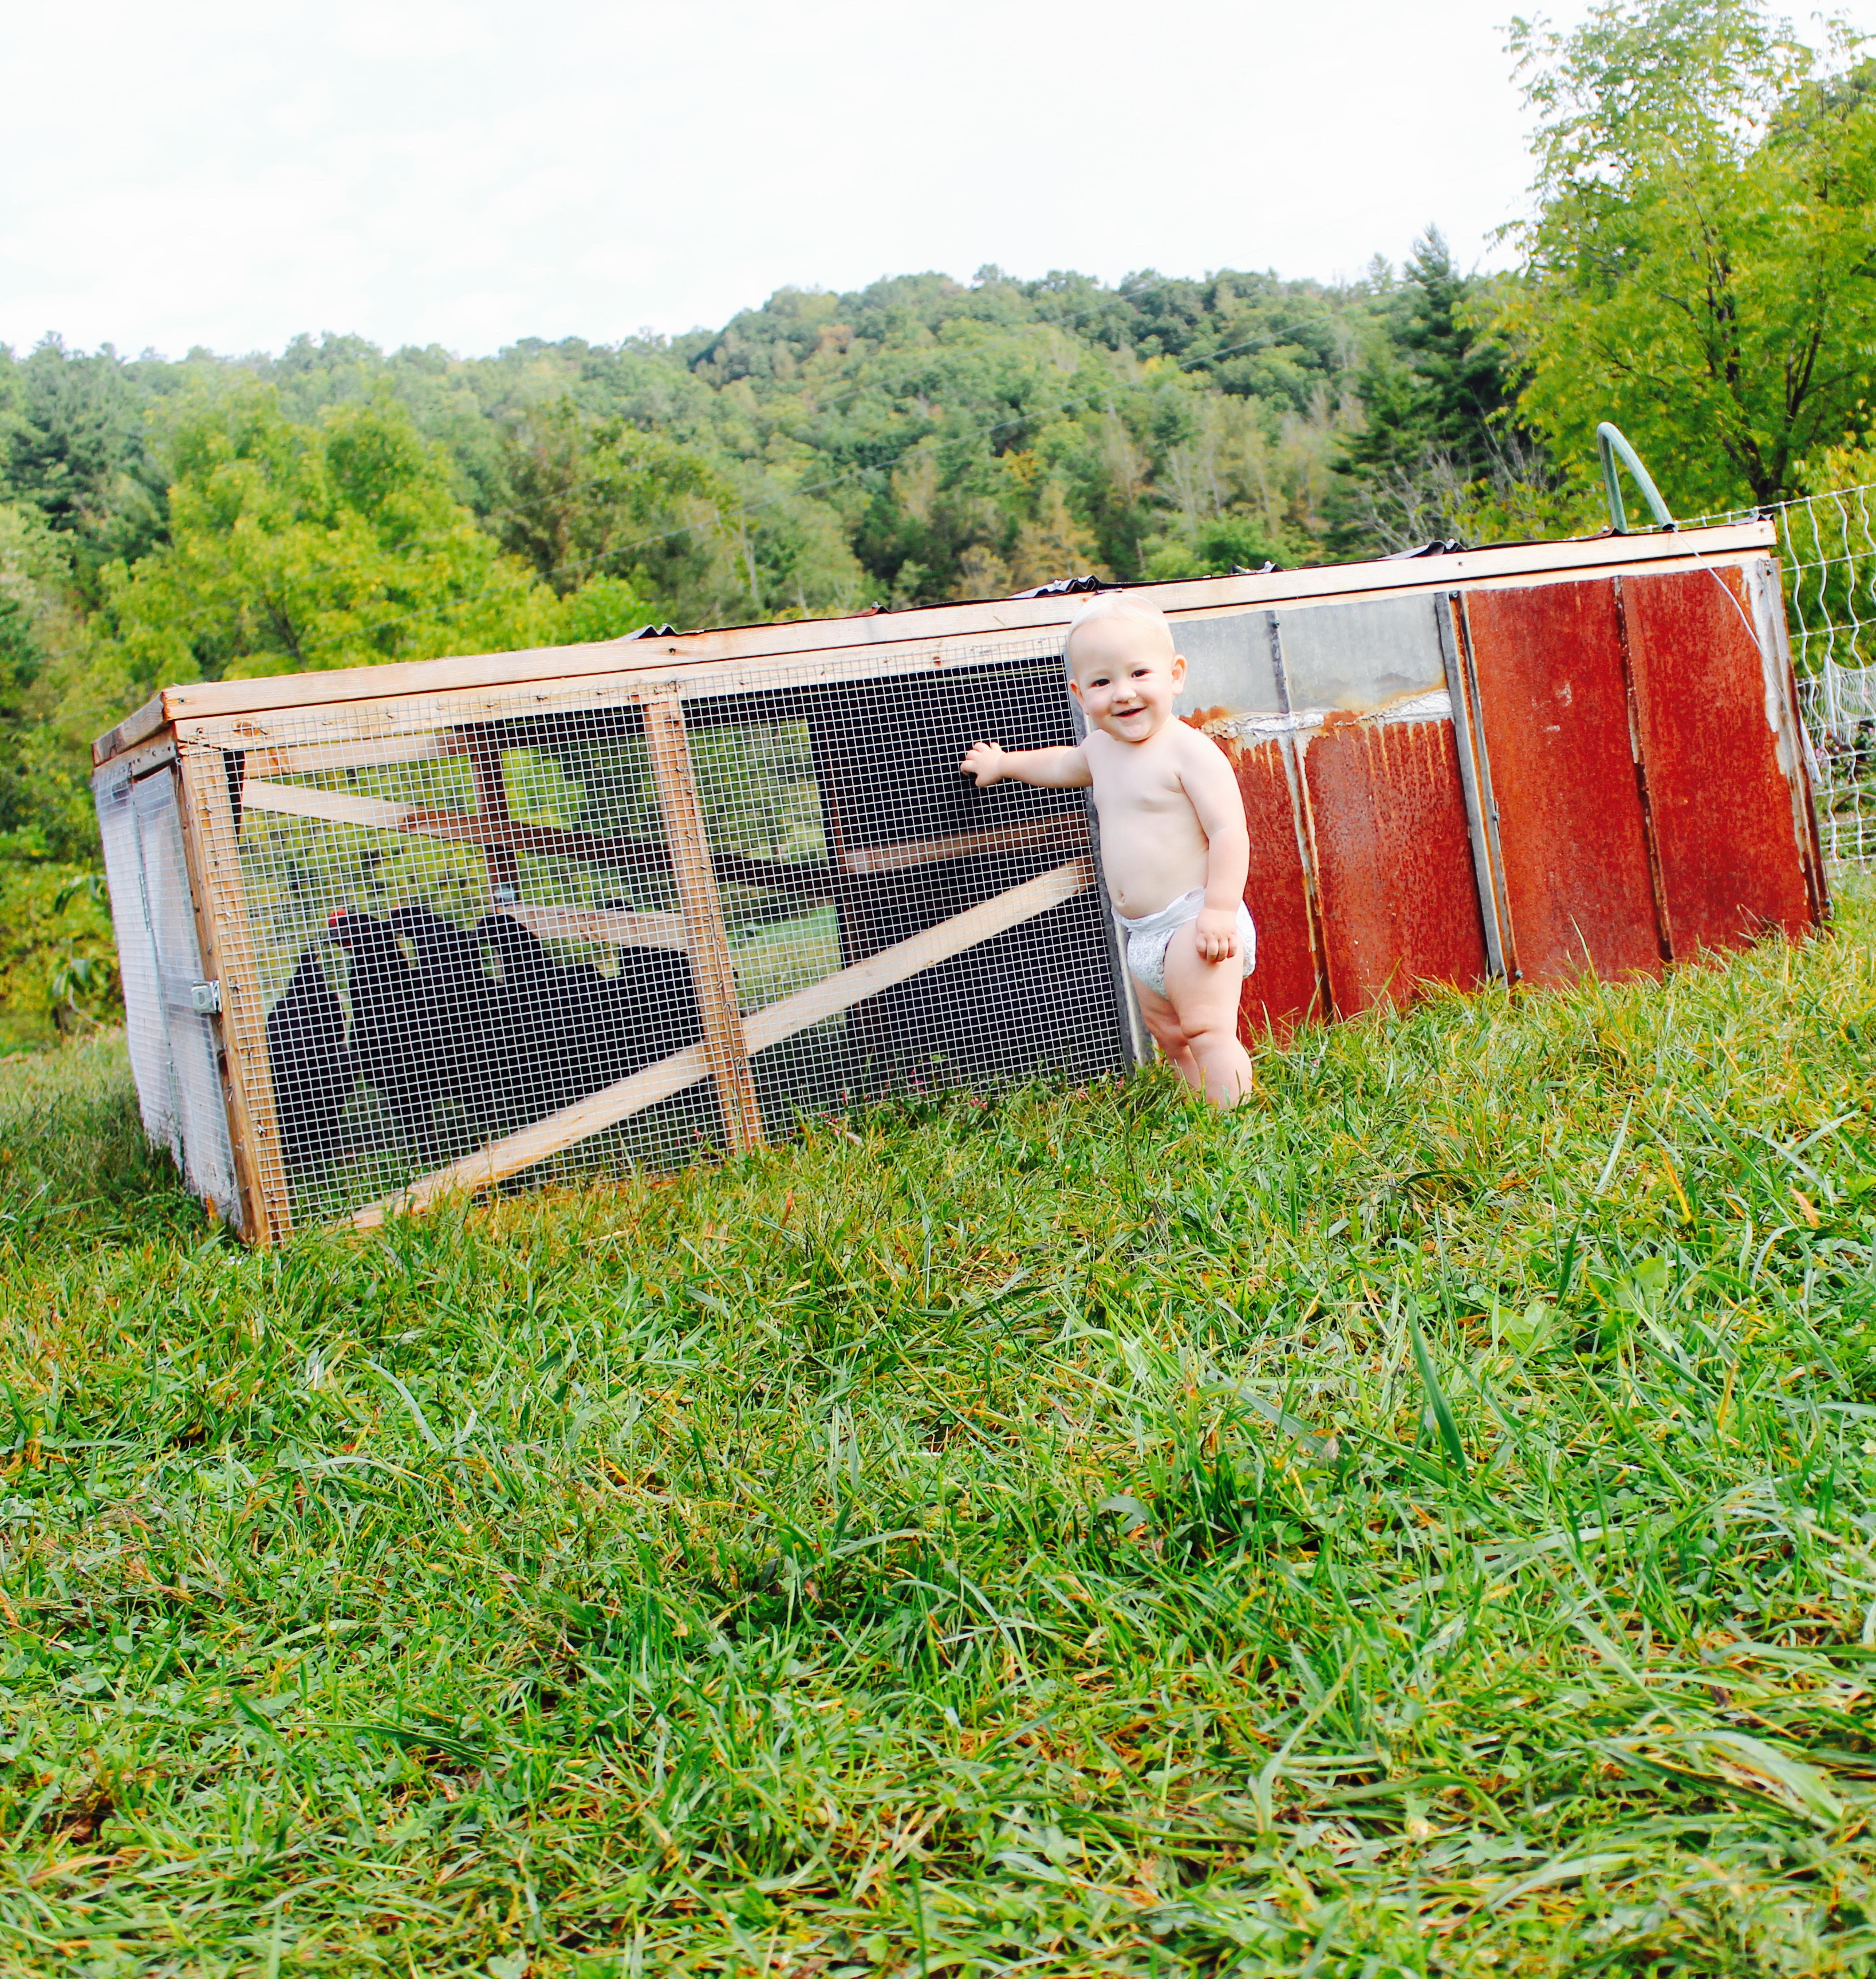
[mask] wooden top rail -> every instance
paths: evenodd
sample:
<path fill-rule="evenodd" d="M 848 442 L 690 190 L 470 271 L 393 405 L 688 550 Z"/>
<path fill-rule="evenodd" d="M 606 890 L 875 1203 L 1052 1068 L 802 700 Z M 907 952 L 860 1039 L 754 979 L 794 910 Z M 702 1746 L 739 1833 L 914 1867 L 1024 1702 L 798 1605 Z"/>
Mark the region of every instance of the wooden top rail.
<path fill-rule="evenodd" d="M 675 635 L 168 687 L 97 740 L 92 754 L 99 766 L 175 721 L 412 697 L 454 694 L 605 677 L 612 682 L 642 680 L 647 691 L 669 688 L 688 668 L 739 665 L 757 659 L 791 661 L 798 680 L 814 678 L 820 659 L 852 648 L 891 648 L 976 638 L 994 642 L 1066 625 L 1083 601 L 1079 595 L 995 600 L 824 620 L 714 629 Z M 1145 588 L 1171 615 L 1322 602 L 1346 598 L 1699 562 L 1775 550 L 1776 529 L 1767 522 L 1654 535 L 1609 536 L 1501 546 L 1443 555 L 1187 581 Z"/>

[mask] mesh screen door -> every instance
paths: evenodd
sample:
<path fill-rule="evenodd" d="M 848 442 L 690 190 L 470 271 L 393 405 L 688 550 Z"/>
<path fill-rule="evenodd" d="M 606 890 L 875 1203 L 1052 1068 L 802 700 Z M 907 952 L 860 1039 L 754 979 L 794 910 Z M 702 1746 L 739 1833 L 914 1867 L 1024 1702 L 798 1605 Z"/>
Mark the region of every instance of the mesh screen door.
<path fill-rule="evenodd" d="M 173 767 L 164 765 L 139 778 L 106 771 L 94 782 L 126 1007 L 128 1039 L 145 1129 L 153 1140 L 168 1146 L 192 1190 L 239 1230 L 244 1223 L 220 1066 L 220 1042 L 211 1013 L 203 1006 L 204 972 Z"/>
<path fill-rule="evenodd" d="M 524 695 L 401 706 L 393 733 L 337 740 L 317 708 L 274 723 L 267 749 L 195 751 L 191 771 L 230 795 L 218 816 L 259 991 L 270 1096 L 250 1102 L 294 1218 L 376 1215 L 457 1188 L 678 1165 L 705 1151 L 734 1152 L 787 1136 L 800 1119 L 885 1097 L 1119 1068 L 1131 1056 L 1124 986 L 1099 885 L 1084 794 L 967 784 L 956 764 L 980 734 L 1020 748 L 1075 739 L 1058 652 L 901 679 L 772 683 L 731 692 L 651 691 L 538 713 Z"/>

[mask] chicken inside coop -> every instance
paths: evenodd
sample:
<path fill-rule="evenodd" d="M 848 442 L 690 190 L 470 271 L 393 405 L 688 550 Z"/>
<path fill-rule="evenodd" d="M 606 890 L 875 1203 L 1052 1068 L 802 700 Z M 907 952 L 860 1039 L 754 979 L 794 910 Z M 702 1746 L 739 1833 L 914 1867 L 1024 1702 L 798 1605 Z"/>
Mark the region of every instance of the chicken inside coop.
<path fill-rule="evenodd" d="M 701 1024 L 688 956 L 671 949 L 625 948 L 615 973 L 556 960 L 549 947 L 509 913 L 491 912 L 468 927 L 416 902 L 403 902 L 384 918 L 349 909 L 330 915 L 323 942 L 308 944 L 267 1021 L 268 1046 L 284 1159 L 296 1181 L 315 1175 L 323 1164 L 357 1151 L 348 1140 L 348 1113 L 377 1114 L 414 1162 L 429 1167 L 549 1115 L 698 1040 Z M 349 1013 L 333 987 L 319 951 L 327 943 L 340 954 Z"/>

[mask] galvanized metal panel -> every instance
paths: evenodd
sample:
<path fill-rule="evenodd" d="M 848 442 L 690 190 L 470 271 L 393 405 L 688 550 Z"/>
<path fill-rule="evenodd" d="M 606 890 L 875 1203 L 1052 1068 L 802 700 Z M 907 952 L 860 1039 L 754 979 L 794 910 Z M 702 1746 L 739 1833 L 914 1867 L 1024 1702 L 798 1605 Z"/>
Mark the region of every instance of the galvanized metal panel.
<path fill-rule="evenodd" d="M 1271 644 L 1271 614 L 1258 611 L 1225 617 L 1178 619 L 1172 626 L 1177 648 L 1187 661 L 1187 676 L 1175 708 L 1181 715 L 1199 718 L 1220 714 L 1274 714 L 1284 711 Z"/>
<path fill-rule="evenodd" d="M 1673 949 L 1677 958 L 1737 943 L 1775 927 L 1795 936 L 1814 924 L 1788 783 L 1778 758 L 1781 655 L 1764 653 L 1735 570 L 1709 569 L 1667 575 L 1624 576 L 1620 584 L 1647 783 Z"/>
<path fill-rule="evenodd" d="M 1590 967 L 1605 975 L 1659 972 L 1662 959 L 1646 828 L 1631 741 L 1628 701 L 1613 580 L 1600 579 L 1470 592 L 1465 608 L 1480 697 L 1480 724 L 1497 811 L 1505 887 L 1518 971 L 1531 983 L 1565 982 Z"/>
<path fill-rule="evenodd" d="M 1343 719 L 1325 724 L 1302 752 L 1328 978 L 1336 1013 L 1346 1017 L 1383 1000 L 1405 1004 L 1426 981 L 1474 987 L 1489 973 L 1454 726 L 1449 720 L 1393 721 Z"/>
<path fill-rule="evenodd" d="M 180 1170 L 184 1159 L 181 1116 L 170 1058 L 157 953 L 147 911 L 137 824 L 131 807 L 132 781 L 128 767 L 114 765 L 94 776 L 93 784 L 118 950 L 121 982 L 125 1007 L 128 1048 L 145 1135 L 152 1143 L 168 1147 Z"/>
<path fill-rule="evenodd" d="M 1256 966 L 1241 996 L 1239 1030 L 1247 1045 L 1258 1042 L 1266 1032 L 1285 1033 L 1298 1022 L 1327 1016 L 1321 993 L 1309 874 L 1306 865 L 1284 741 L 1272 738 L 1249 744 L 1226 743 L 1244 801 L 1251 853 L 1245 899 L 1257 930 Z"/>
<path fill-rule="evenodd" d="M 1439 600 L 1431 595 L 1365 601 L 1285 612 L 1278 614 L 1288 705 L 1292 711 L 1341 710 L 1366 714 L 1446 688 L 1445 672 L 1434 615 Z"/>

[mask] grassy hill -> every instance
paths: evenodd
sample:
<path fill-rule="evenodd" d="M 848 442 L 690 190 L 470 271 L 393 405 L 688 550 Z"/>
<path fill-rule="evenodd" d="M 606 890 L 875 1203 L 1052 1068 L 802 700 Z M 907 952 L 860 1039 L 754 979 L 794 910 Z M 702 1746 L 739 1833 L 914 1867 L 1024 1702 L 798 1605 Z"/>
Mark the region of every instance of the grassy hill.
<path fill-rule="evenodd" d="M 0 1377 L 10 1417 L 0 1495 L 0 1973 L 1808 1973 L 1876 1968 L 1876 1556 L 1875 909 L 1851 901 L 1832 938 L 1639 986 L 1435 1000 L 1404 1017 L 1308 1033 L 1261 1059 L 1260 1102 L 1225 1121 L 1188 1109 L 1164 1078 L 848 1120 L 721 1169 L 241 1253 L 141 1148 L 121 1046 L 110 1038 L 0 1068 Z"/>

